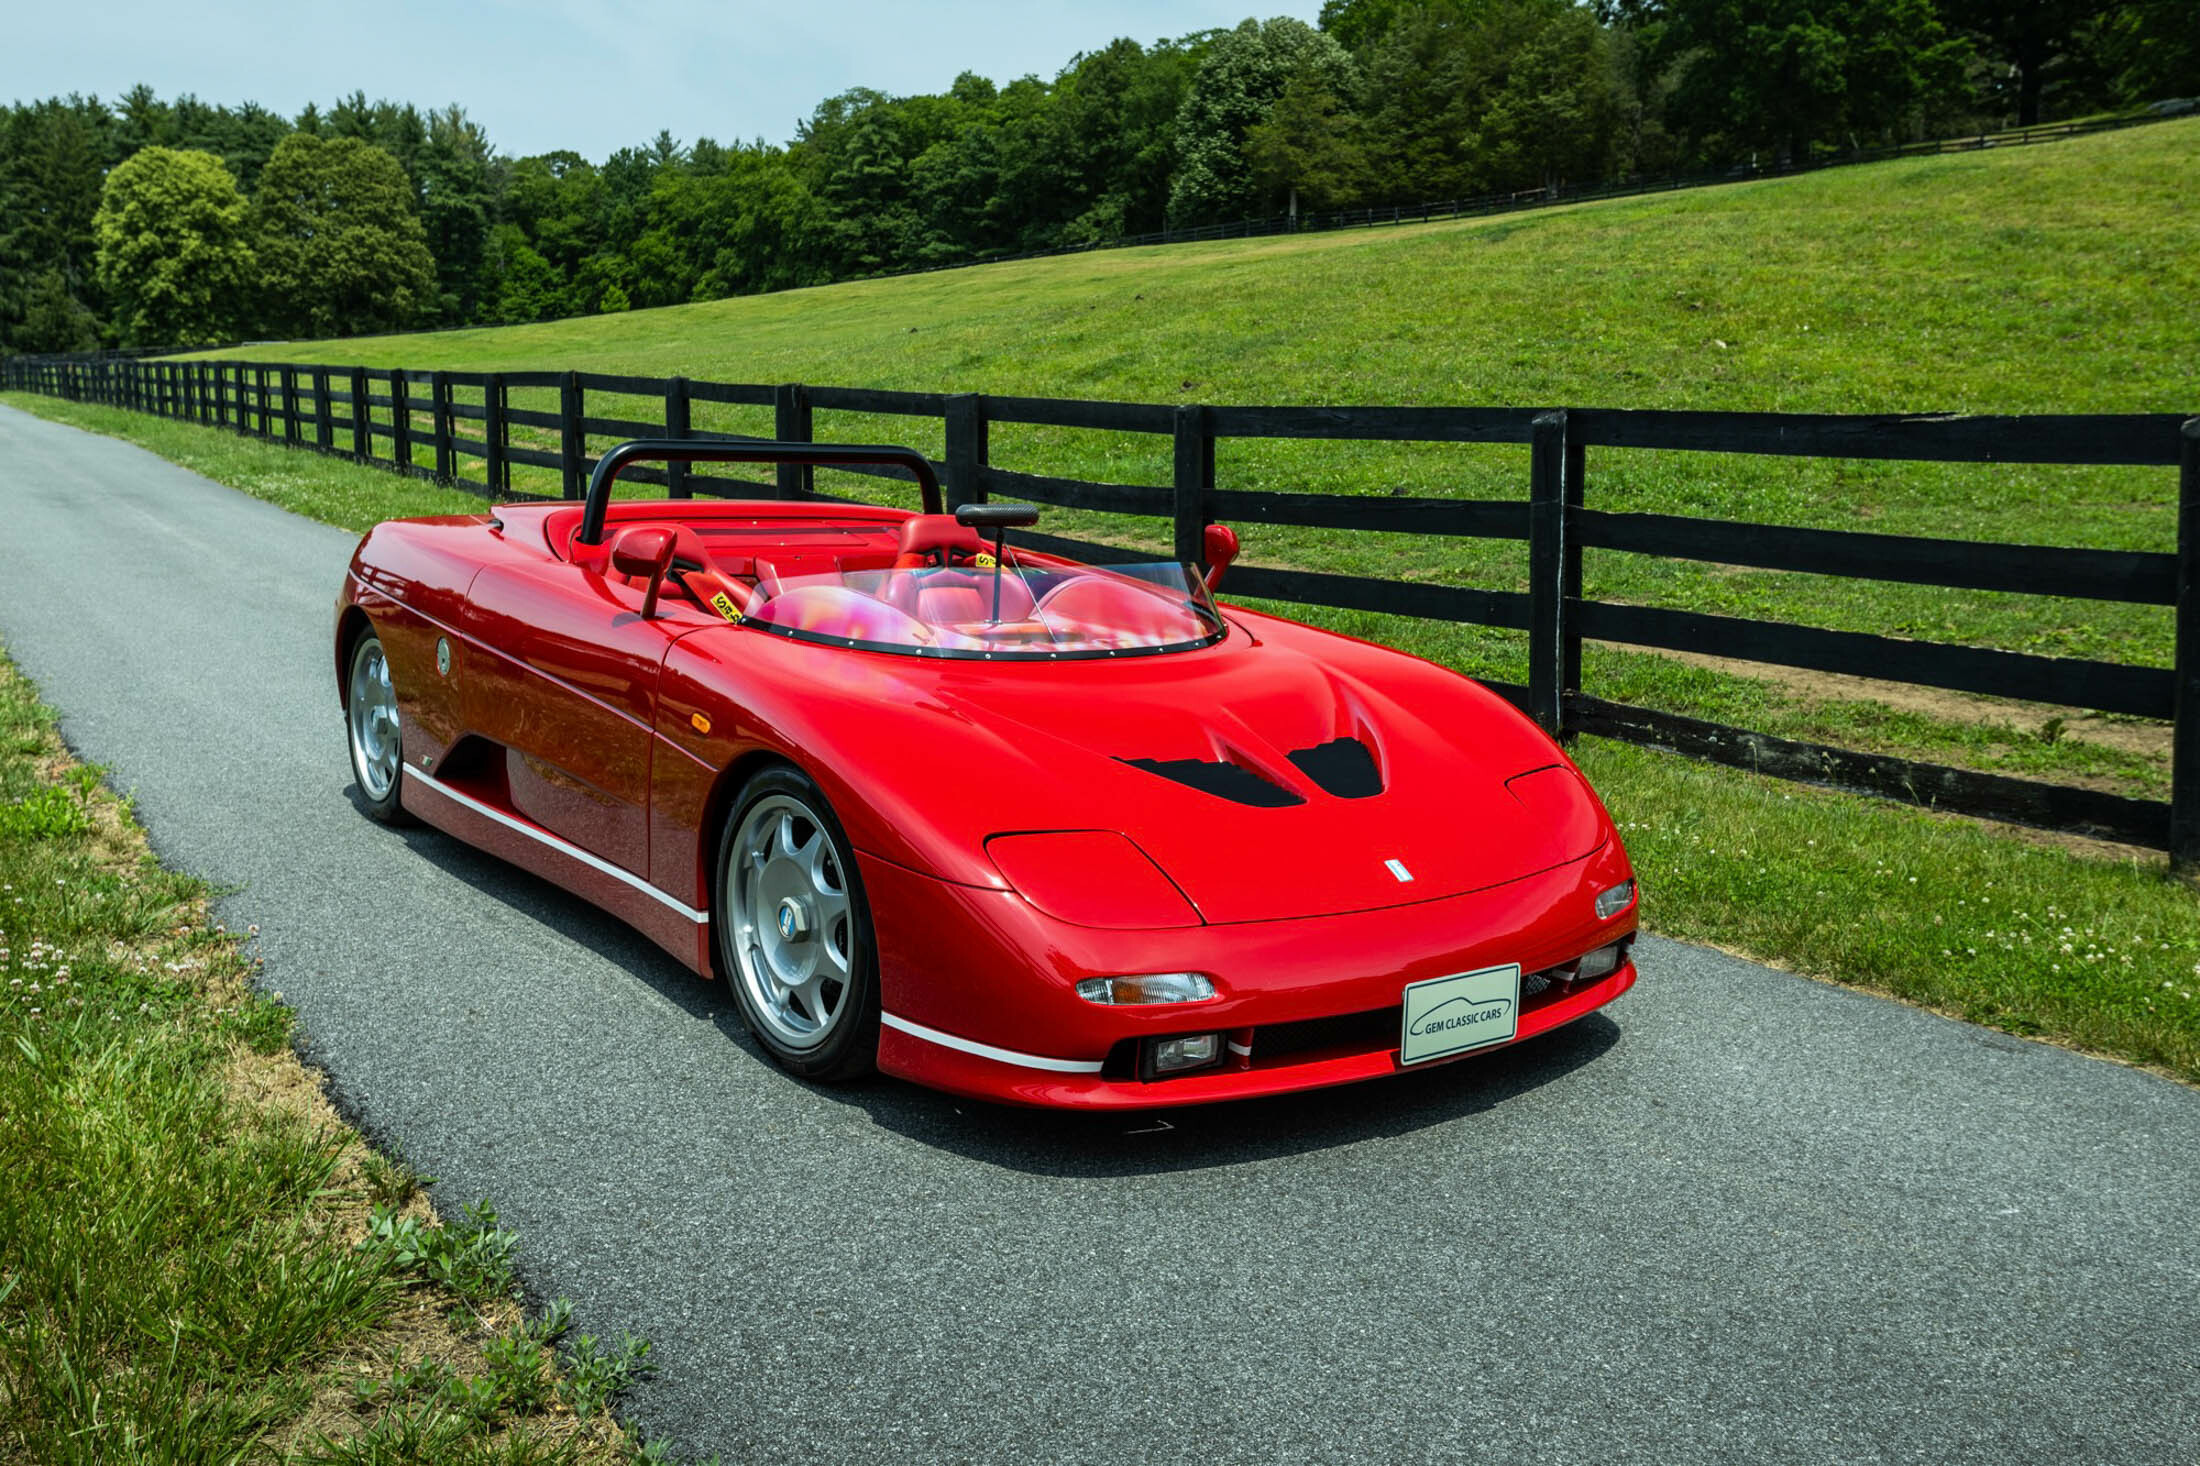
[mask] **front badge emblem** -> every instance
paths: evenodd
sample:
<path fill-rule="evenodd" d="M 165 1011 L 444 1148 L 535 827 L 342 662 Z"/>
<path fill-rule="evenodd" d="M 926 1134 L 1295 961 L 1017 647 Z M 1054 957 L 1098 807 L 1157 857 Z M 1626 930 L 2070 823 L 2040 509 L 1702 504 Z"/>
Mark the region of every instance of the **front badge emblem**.
<path fill-rule="evenodd" d="M 1385 861 L 1386 867 L 1399 883 L 1409 883 L 1413 881 L 1414 877 L 1405 865 L 1394 857 Z"/>
<path fill-rule="evenodd" d="M 436 645 L 436 667 L 439 675 L 447 676 L 450 670 L 451 660 L 451 650 L 447 639 L 439 636 Z"/>

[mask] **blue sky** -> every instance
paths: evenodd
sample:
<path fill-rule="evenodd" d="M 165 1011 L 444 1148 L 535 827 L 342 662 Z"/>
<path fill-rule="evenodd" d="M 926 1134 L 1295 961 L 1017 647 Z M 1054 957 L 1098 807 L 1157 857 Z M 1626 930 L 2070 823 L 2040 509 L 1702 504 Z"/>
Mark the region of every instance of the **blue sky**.
<path fill-rule="evenodd" d="M 897 94 L 942 90 L 966 68 L 1001 82 L 1028 73 L 1051 78 L 1072 55 L 1126 35 L 1143 42 L 1262 15 L 1318 16 L 1317 0 L 1114 0 L 1059 4 L 1051 0 L 940 0 L 922 5 L 878 0 L 817 0 L 799 4 L 662 0 L 617 4 L 588 0 L 371 0 L 367 3 L 92 0 L 86 10 L 46 0 L 9 0 L 0 53 L 0 98 L 19 100 L 78 91 L 114 98 L 141 79 L 165 97 L 191 91 L 212 102 L 254 101 L 286 115 L 353 90 L 434 106 L 459 101 L 509 155 L 570 147 L 594 159 L 669 128 L 676 137 L 786 141 L 819 100 L 858 84 Z"/>

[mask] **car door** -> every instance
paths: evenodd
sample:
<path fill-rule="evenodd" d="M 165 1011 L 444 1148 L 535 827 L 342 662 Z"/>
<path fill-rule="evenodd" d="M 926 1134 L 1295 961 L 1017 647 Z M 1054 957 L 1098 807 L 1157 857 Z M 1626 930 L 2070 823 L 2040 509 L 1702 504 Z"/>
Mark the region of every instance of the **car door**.
<path fill-rule="evenodd" d="M 653 618 L 642 618 L 643 594 L 617 579 L 559 561 L 538 565 L 489 567 L 472 584 L 467 631 L 494 654 L 479 659 L 467 688 L 468 722 L 474 730 L 504 746 L 510 805 L 517 814 L 638 876 L 648 876 L 650 774 L 658 677 L 669 644 L 705 619 L 667 594 Z"/>

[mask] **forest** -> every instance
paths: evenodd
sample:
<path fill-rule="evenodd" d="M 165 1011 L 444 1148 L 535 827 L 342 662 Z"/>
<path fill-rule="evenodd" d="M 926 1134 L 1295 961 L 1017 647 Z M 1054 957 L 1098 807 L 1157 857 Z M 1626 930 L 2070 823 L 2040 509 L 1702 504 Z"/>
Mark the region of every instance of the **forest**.
<path fill-rule="evenodd" d="M 72 93 L 0 108 L 0 353 L 180 346 L 546 320 L 768 291 L 1288 212 L 1401 204 L 1811 158 L 1888 143 L 2114 111 L 2200 93 L 2200 29 L 2190 0 L 1598 0 L 1327 0 L 1317 26 L 1280 17 L 1143 44 L 1128 38 L 1070 58 L 1055 77 L 995 82 L 966 71 L 942 94 L 893 97 L 860 86 L 822 101 L 787 143 L 655 137 L 595 162 L 569 150 L 512 158 L 456 102 L 434 110 L 355 94 L 286 118 L 253 103 L 160 98 L 143 85 L 112 101 Z"/>

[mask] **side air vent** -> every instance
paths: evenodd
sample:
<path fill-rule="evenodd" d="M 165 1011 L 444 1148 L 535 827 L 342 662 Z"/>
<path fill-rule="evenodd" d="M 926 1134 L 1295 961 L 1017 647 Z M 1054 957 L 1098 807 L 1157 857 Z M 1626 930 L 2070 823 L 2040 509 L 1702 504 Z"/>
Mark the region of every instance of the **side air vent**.
<path fill-rule="evenodd" d="M 1374 759 L 1364 743 L 1354 737 L 1342 737 L 1332 741 L 1290 753 L 1288 757 L 1295 766 L 1325 792 L 1340 798 L 1353 799 L 1369 797 L 1382 793 L 1382 780 Z"/>
<path fill-rule="evenodd" d="M 1148 759 L 1118 759 L 1123 763 L 1163 777 L 1200 791 L 1253 807 L 1278 808 L 1304 804 L 1302 796 L 1232 762 L 1190 759 L 1166 761 Z"/>

